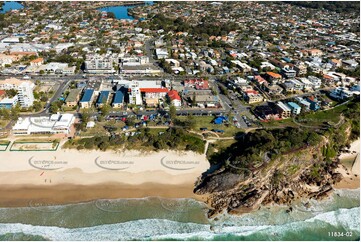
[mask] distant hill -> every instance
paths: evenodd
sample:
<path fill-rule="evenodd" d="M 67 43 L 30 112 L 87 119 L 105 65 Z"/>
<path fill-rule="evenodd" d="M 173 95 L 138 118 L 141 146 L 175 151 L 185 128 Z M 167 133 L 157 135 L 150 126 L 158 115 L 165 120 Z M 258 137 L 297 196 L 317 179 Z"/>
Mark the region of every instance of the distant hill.
<path fill-rule="evenodd" d="M 285 3 L 293 5 L 316 9 L 321 9 L 321 8 L 340 13 L 358 13 L 359 15 L 360 9 L 360 2 L 358 1 L 282 1 Z"/>

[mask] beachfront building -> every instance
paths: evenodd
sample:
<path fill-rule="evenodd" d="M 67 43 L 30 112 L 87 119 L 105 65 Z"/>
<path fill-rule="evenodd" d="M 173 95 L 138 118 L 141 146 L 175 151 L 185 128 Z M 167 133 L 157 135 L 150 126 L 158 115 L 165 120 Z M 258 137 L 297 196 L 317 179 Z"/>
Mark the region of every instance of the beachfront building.
<path fill-rule="evenodd" d="M 19 117 L 17 122 L 14 126 L 12 130 L 14 135 L 21 135 L 44 134 L 69 134 L 72 124 L 73 126 L 76 117 L 72 114 L 61 114 L 57 113 L 52 115 L 49 117 L 45 116 L 37 117 Z"/>
<path fill-rule="evenodd" d="M 83 94 L 82 98 L 79 103 L 80 103 L 81 108 L 90 108 L 92 105 L 92 103 L 94 99 L 95 95 L 94 94 L 94 89 L 86 89 Z"/>
<path fill-rule="evenodd" d="M 114 99 L 112 103 L 112 107 L 115 108 L 119 108 L 123 107 L 124 101 L 124 96 L 123 92 L 119 91 L 116 91 L 114 97 Z"/>

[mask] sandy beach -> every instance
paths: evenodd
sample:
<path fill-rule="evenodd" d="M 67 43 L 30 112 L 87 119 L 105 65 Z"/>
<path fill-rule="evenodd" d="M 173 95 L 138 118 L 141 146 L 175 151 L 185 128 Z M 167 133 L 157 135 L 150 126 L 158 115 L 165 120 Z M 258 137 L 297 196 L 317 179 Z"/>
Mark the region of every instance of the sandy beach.
<path fill-rule="evenodd" d="M 25 152 L 21 151 L 6 151 L 0 153 L 0 206 L 19 206 L 26 205 L 30 200 L 41 199 L 61 204 L 92 200 L 102 198 L 134 198 L 154 196 L 177 198 L 194 198 L 202 200 L 202 198 L 193 194 L 194 184 L 202 173 L 210 167 L 205 155 L 189 152 L 163 151 L 159 152 L 143 153 L 136 151 L 115 152 L 111 151 L 104 152 L 98 151 L 59 150 L 57 151 Z"/>
<path fill-rule="evenodd" d="M 336 189 L 355 189 L 360 187 L 360 138 L 352 143 L 349 152 L 345 152 L 340 155 L 339 158 L 342 164 L 338 167 L 337 172 L 341 173 L 344 178 L 338 183 L 335 186 Z"/>

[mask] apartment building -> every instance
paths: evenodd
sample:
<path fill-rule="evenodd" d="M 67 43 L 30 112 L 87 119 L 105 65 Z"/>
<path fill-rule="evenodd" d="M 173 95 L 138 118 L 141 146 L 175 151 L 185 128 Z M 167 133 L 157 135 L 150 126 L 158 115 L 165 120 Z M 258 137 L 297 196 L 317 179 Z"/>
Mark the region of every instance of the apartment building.
<path fill-rule="evenodd" d="M 33 88 L 33 83 L 29 82 L 24 82 L 20 84 L 17 89 L 18 93 L 18 102 L 19 102 L 21 107 L 24 108 L 28 108 L 32 106 L 34 101 Z"/>
<path fill-rule="evenodd" d="M 95 96 L 94 94 L 94 90 L 92 89 L 86 89 L 83 94 L 82 98 L 79 103 L 80 103 L 81 108 L 90 108 L 92 106 L 92 102 L 93 102 Z"/>
<path fill-rule="evenodd" d="M 66 106 L 69 107 L 73 107 L 77 106 L 78 101 L 79 101 L 81 90 L 82 89 L 71 89 L 65 101 Z"/>
<path fill-rule="evenodd" d="M 287 105 L 280 101 L 278 103 L 277 101 L 276 107 L 278 111 L 280 118 L 289 118 L 291 115 L 291 110 Z"/>

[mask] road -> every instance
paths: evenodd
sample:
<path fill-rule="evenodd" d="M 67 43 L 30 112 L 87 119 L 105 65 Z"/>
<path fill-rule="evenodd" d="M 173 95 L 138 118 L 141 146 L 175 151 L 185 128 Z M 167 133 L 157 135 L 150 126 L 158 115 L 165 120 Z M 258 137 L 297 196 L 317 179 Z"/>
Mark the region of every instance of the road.
<path fill-rule="evenodd" d="M 46 104 L 45 108 L 41 111 L 36 113 L 31 113 L 21 114 L 22 113 L 18 114 L 23 117 L 37 117 L 47 115 L 49 114 L 49 108 L 51 104 L 52 103 L 58 100 L 68 87 L 71 81 L 70 80 L 66 80 L 64 81 L 58 81 L 59 83 L 59 87 L 55 93 L 52 97 Z"/>
<path fill-rule="evenodd" d="M 248 106 L 243 105 L 239 100 L 239 99 L 235 93 L 235 92 L 228 90 L 227 87 L 222 83 L 218 81 L 216 81 L 216 86 L 217 84 L 219 96 L 225 109 L 227 113 L 231 111 L 239 125 L 239 127 L 245 129 L 249 126 L 245 123 L 244 119 L 241 118 L 241 114 L 244 114 L 249 117 L 252 116 L 248 109 Z M 232 102 L 227 95 L 221 94 L 220 89 L 220 87 L 225 88 L 227 89 L 230 97 L 232 98 Z"/>

